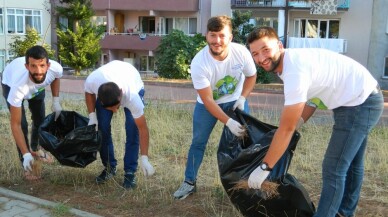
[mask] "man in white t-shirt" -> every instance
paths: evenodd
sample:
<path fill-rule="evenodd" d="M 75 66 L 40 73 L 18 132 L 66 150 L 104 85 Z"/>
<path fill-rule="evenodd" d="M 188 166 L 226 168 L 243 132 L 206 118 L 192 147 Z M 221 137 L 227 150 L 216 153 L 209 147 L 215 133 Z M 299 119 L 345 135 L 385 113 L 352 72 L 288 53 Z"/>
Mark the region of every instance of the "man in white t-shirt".
<path fill-rule="evenodd" d="M 141 168 L 145 176 L 151 176 L 156 172 L 148 160 L 149 132 L 144 113 L 144 104 L 143 100 L 144 92 L 144 84 L 137 69 L 130 64 L 122 61 L 115 60 L 104 65 L 91 73 L 87 78 L 85 82 L 85 95 L 86 103 L 89 114 L 89 125 L 95 124 L 102 134 L 102 146 L 100 152 L 102 162 L 105 168 L 102 172 L 96 179 L 97 184 L 103 183 L 113 177 L 116 173 L 117 161 L 115 158 L 111 132 L 111 121 L 113 113 L 117 112 L 121 105 L 124 108 L 126 137 L 124 161 L 124 178 L 123 187 L 127 189 L 131 189 L 136 187 L 135 173 L 138 165 L 139 143 L 140 141 L 141 163 Z"/>
<path fill-rule="evenodd" d="M 252 58 L 247 48 L 242 45 L 232 42 L 232 28 L 231 19 L 226 16 L 217 16 L 209 19 L 207 26 L 206 38 L 208 45 L 198 52 L 192 61 L 191 66 L 191 74 L 194 87 L 197 91 L 198 95 L 193 116 L 193 136 L 186 165 L 185 179 L 181 186 L 174 194 L 174 199 L 184 199 L 189 195 L 196 191 L 196 180 L 199 168 L 201 164 L 209 137 L 218 119 L 225 124 L 234 135 L 241 136 L 244 134 L 244 130 L 240 124 L 228 116 L 225 112 L 228 110 L 237 108 L 249 112 L 248 104 L 246 99 L 254 87 L 256 80 L 256 68 Z"/>
<path fill-rule="evenodd" d="M 38 148 L 39 140 L 38 129 L 45 117 L 45 87 L 50 85 L 52 93 L 52 111 L 56 113 L 56 118 L 58 117 L 62 109 L 59 102 L 59 96 L 60 78 L 62 77 L 63 69 L 61 65 L 55 61 L 49 60 L 47 51 L 41 46 L 35 46 L 26 51 L 26 56 L 17 58 L 7 65 L 4 70 L 2 77 L 2 85 L 3 95 L 7 102 L 11 117 L 11 128 L 25 172 L 26 179 L 31 180 L 35 180 L 40 178 L 31 173 L 31 166 L 34 160 L 33 156 L 37 156 L 44 162 L 53 163 L 53 157 L 49 154 Z M 31 113 L 32 125 L 32 130 L 30 144 L 28 146 L 28 126 L 25 113 L 24 104 L 24 100 L 28 100 L 28 106 Z"/>
<path fill-rule="evenodd" d="M 267 72 L 276 72 L 284 83 L 285 105 L 280 118 L 280 122 L 269 149 L 261 164 L 251 174 L 248 180 L 248 186 L 260 190 L 262 182 L 268 177 L 270 169 L 274 167 L 285 151 L 298 124 L 308 120 L 316 109 L 305 105 L 308 99 L 319 98 L 325 106 L 333 111 L 334 123 L 332 134 L 324 158 L 322 166 L 322 173 L 323 185 L 317 211 L 314 216 L 324 217 L 331 216 L 354 216 L 360 193 L 363 178 L 364 166 L 364 156 L 367 143 L 368 134 L 378 121 L 383 111 L 383 97 L 377 82 L 366 68 L 349 57 L 324 49 L 309 48 L 293 49 L 284 49 L 274 29 L 267 27 L 261 27 L 249 34 L 247 40 L 254 61 Z"/>

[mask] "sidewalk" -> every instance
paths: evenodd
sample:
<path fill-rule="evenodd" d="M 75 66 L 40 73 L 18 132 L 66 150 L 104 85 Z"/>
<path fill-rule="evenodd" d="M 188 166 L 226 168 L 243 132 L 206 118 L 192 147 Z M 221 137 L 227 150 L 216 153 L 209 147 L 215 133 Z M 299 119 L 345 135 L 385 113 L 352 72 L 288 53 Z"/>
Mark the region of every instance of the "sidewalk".
<path fill-rule="evenodd" d="M 0 187 L 0 217 L 49 217 L 54 216 L 51 211 L 57 207 L 61 206 L 61 204 L 56 203 L 41 199 L 31 196 L 8 190 L 4 188 Z M 70 215 L 84 217 L 101 217 L 101 216 L 90 213 L 76 209 L 70 208 L 67 213 L 63 214 L 67 216 Z"/>

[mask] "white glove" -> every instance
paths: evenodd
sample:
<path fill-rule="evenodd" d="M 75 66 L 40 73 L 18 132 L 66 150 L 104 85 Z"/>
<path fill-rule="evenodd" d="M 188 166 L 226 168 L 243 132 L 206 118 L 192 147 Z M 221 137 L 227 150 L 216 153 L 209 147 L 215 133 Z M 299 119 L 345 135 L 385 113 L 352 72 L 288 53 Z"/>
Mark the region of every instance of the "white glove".
<path fill-rule="evenodd" d="M 270 172 L 271 171 L 265 171 L 263 170 L 259 167 L 257 167 L 250 175 L 248 180 L 248 184 L 249 188 L 257 189 L 261 189 L 261 186 L 263 182 L 268 176 Z"/>
<path fill-rule="evenodd" d="M 89 120 L 88 125 L 94 125 L 95 123 L 96 127 L 96 131 L 98 131 L 98 124 L 97 117 L 95 112 L 93 112 L 89 114 Z"/>
<path fill-rule="evenodd" d="M 245 131 L 245 130 L 242 125 L 238 122 L 234 120 L 231 118 L 229 118 L 226 124 L 226 125 L 234 135 L 238 137 L 243 136 L 243 135 Z"/>
<path fill-rule="evenodd" d="M 242 112 L 244 109 L 244 107 L 246 99 L 244 96 L 240 96 L 236 102 L 235 103 L 233 107 L 233 111 L 234 110 L 237 108 L 239 108 Z"/>
<path fill-rule="evenodd" d="M 32 171 L 32 165 L 31 167 L 32 163 L 33 165 L 34 159 L 31 154 L 32 153 L 27 152 L 29 153 L 24 154 L 23 157 L 23 164 L 24 170 L 28 171 Z"/>
<path fill-rule="evenodd" d="M 59 97 L 53 97 L 52 102 L 52 111 L 55 112 L 55 119 L 56 121 L 59 116 L 62 110 L 62 108 L 59 101 Z"/>
<path fill-rule="evenodd" d="M 155 173 L 155 169 L 153 167 L 149 162 L 148 160 L 148 156 L 144 155 L 142 155 L 141 158 L 141 163 L 140 165 L 143 172 L 144 176 L 151 176 Z"/>
<path fill-rule="evenodd" d="M 305 123 L 303 118 L 301 116 L 299 120 L 298 121 L 298 122 L 296 126 L 296 130 L 297 130 Z"/>

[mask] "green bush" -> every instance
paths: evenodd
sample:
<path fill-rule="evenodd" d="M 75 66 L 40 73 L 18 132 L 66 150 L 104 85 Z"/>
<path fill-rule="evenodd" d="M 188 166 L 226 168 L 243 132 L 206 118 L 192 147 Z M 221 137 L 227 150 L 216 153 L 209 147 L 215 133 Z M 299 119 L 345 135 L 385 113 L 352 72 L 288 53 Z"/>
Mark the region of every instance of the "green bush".
<path fill-rule="evenodd" d="M 191 61 L 200 49 L 202 49 L 206 44 L 204 36 L 198 34 L 191 36 L 185 35 L 182 31 L 178 30 L 173 30 L 172 33 L 163 37 L 160 44 L 157 49 L 155 59 L 158 75 L 163 78 L 174 79 L 186 79 L 190 78 L 190 73 L 189 68 Z"/>

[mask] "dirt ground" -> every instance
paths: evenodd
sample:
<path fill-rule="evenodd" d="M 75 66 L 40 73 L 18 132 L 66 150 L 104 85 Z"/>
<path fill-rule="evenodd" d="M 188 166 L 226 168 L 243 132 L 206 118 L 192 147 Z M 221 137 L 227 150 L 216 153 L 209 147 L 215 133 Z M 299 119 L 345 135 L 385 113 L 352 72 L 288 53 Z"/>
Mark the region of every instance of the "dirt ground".
<path fill-rule="evenodd" d="M 126 191 L 119 187 L 110 186 L 103 190 L 98 186 L 91 182 L 89 186 L 79 187 L 51 183 L 47 180 L 43 180 L 34 182 L 25 182 L 18 185 L 12 185 L 8 184 L 9 189 L 21 192 L 40 198 L 64 204 L 69 207 L 72 207 L 103 216 L 111 217 L 128 216 L 142 216 L 146 217 L 155 216 L 159 217 L 172 216 L 200 217 L 211 216 L 234 216 L 238 215 L 236 211 L 229 202 L 227 197 L 225 201 L 219 203 L 219 206 L 225 206 L 224 212 L 215 214 L 203 209 L 204 198 L 201 197 L 210 193 L 198 192 L 181 201 L 172 201 L 167 207 L 164 202 L 158 201 L 150 200 L 148 204 L 140 204 L 142 200 L 138 198 L 132 198 L 129 194 L 133 191 Z M 388 207 L 384 207 L 384 204 L 374 201 L 373 198 L 361 198 L 358 208 L 357 216 L 367 217 L 388 216 Z M 105 196 L 101 196 L 98 192 L 107 191 L 111 190 L 115 191 Z"/>

